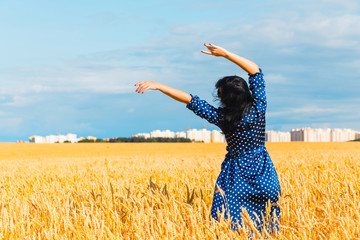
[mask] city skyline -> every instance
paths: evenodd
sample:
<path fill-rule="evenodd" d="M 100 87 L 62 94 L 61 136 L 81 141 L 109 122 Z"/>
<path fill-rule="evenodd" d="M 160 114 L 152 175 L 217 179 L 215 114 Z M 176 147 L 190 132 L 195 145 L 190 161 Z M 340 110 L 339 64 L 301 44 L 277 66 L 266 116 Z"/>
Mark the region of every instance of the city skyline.
<path fill-rule="evenodd" d="M 273 131 L 271 130 L 265 132 L 265 140 L 268 142 L 344 142 L 356 140 L 360 139 L 360 132 L 352 129 L 348 129 L 342 128 L 344 129 L 336 128 L 332 129 L 326 128 L 327 129 L 304 127 L 306 128 L 292 129 L 288 132 Z"/>
<path fill-rule="evenodd" d="M 306 142 L 345 142 L 360 139 L 360 132 L 352 129 L 343 129 L 337 128 L 333 129 L 327 128 L 327 129 L 304 127 L 306 128 L 292 129 L 287 132 L 275 131 L 271 130 L 265 131 L 265 142 L 295 142 L 299 141 Z M 218 130 L 207 130 L 205 124 L 203 129 L 194 129 L 189 128 L 185 131 L 172 131 L 168 129 L 164 130 L 153 130 L 148 133 L 145 132 L 134 134 L 130 137 L 150 138 L 187 138 L 195 142 L 214 143 L 225 143 L 226 141 L 224 134 Z M 36 143 L 58 143 L 68 142 L 75 143 L 85 139 L 94 140 L 98 139 L 97 137 L 89 136 L 85 138 L 83 137 L 77 138 L 76 134 L 69 133 L 65 135 L 59 133 L 57 136 L 52 134 L 44 137 L 36 135 L 29 137 L 29 142 Z M 108 141 L 112 138 L 118 138 L 116 137 L 109 137 L 105 139 Z"/>
<path fill-rule="evenodd" d="M 82 137 L 77 138 L 77 134 L 69 133 L 65 134 L 67 135 L 60 134 L 56 135 L 51 134 L 43 137 L 44 136 L 35 135 L 31 136 L 28 138 L 30 143 L 51 143 L 49 144 L 58 143 L 67 143 L 65 142 L 72 143 L 76 143 L 85 139 L 95 141 L 97 140 L 97 138 L 92 136 L 87 136 L 86 138 Z M 19 141 L 18 142 L 22 143 L 25 141 Z"/>
<path fill-rule="evenodd" d="M 189 128 L 185 131 L 174 132 L 169 130 L 154 130 L 149 133 L 139 133 L 131 136 L 134 137 L 153 138 L 163 137 L 168 138 L 186 138 L 196 142 L 213 143 L 222 143 L 226 142 L 224 134 L 221 131 L 217 130 L 207 130 L 204 125 L 204 129 L 191 129 Z"/>
<path fill-rule="evenodd" d="M 151 0 L 143 2 L 110 0 L 105 2 L 83 1 L 15 1 L 5 0 L 0 2 L 0 26 L 2 30 L 0 65 L 0 141 L 13 142 L 26 139 L 33 134 L 46 135 L 61 128 L 63 132 L 74 132 L 83 136 L 94 135 L 104 138 L 108 136 L 129 136 L 133 133 L 161 129 L 181 130 L 179 126 L 189 125 L 200 129 L 204 122 L 181 104 L 157 92 L 151 92 L 141 95 L 135 93 L 134 83 L 145 80 L 160 82 L 200 97 L 218 108 L 219 102 L 214 100 L 215 82 L 223 76 L 238 75 L 247 80 L 247 74 L 237 66 L 223 59 L 201 54 L 205 43 L 214 43 L 253 61 L 263 70 L 268 103 L 266 125 L 269 130 L 284 131 L 305 126 L 316 128 L 349 128 L 360 131 L 359 93 L 360 17 L 360 2 L 356 0 L 331 0 L 313 1 L 307 0 L 281 1 L 208 1 L 205 7 L 202 1 L 163 1 Z"/>

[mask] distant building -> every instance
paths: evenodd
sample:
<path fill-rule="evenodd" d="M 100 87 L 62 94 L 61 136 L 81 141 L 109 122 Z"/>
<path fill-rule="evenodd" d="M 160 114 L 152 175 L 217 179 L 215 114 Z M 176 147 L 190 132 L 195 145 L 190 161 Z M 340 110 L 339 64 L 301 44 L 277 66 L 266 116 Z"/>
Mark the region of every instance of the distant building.
<path fill-rule="evenodd" d="M 335 129 L 331 130 L 331 141 L 334 142 L 342 142 L 346 141 L 355 140 L 357 135 L 357 132 L 351 129 Z"/>
<path fill-rule="evenodd" d="M 315 142 L 330 142 L 331 140 L 331 129 L 327 128 L 329 129 L 315 129 L 314 134 L 315 134 L 314 138 Z"/>
<path fill-rule="evenodd" d="M 290 132 L 280 132 L 274 131 L 270 130 L 272 131 L 266 131 L 265 134 L 265 141 L 270 142 L 290 142 L 291 140 Z"/>
<path fill-rule="evenodd" d="M 73 143 L 78 142 L 77 135 L 75 134 L 70 133 L 66 135 L 50 135 L 45 137 L 39 136 L 33 136 L 29 137 L 29 142 L 34 143 L 63 143 L 66 141 L 72 142 Z"/>
<path fill-rule="evenodd" d="M 225 138 L 223 134 L 220 131 L 216 130 L 210 131 L 204 128 L 200 130 L 194 129 L 188 129 L 186 132 L 186 138 L 187 138 L 193 141 L 201 141 L 205 143 L 216 142 L 225 142 Z"/>
<path fill-rule="evenodd" d="M 162 131 L 164 132 L 164 137 L 167 138 L 175 138 L 175 134 L 176 136 L 175 132 L 173 132 L 169 130 Z"/>
<path fill-rule="evenodd" d="M 46 136 L 45 139 L 45 143 L 53 143 L 58 142 L 59 139 L 58 136 L 52 135 L 48 135 L 50 136 Z"/>
<path fill-rule="evenodd" d="M 160 137 L 165 138 L 175 138 L 175 132 L 173 132 L 169 130 L 165 130 L 163 131 L 159 130 L 155 130 L 151 132 L 150 133 L 150 137 L 152 138 L 156 138 Z"/>
<path fill-rule="evenodd" d="M 40 136 L 33 136 L 29 137 L 29 142 L 34 143 L 45 143 L 46 141 L 44 137 Z"/>
<path fill-rule="evenodd" d="M 291 141 L 297 141 L 310 142 L 314 142 L 315 140 L 315 130 L 311 128 L 303 128 L 301 129 L 292 129 L 290 133 L 291 137 Z"/>
<path fill-rule="evenodd" d="M 180 131 L 182 132 L 176 132 L 175 135 L 176 138 L 186 138 L 186 132 Z"/>
<path fill-rule="evenodd" d="M 292 129 L 290 133 L 291 139 L 291 141 L 303 141 L 304 137 L 303 139 L 303 135 L 301 129 Z"/>
<path fill-rule="evenodd" d="M 153 130 L 155 131 L 150 132 L 150 136 L 151 138 L 164 137 L 165 135 L 162 131 L 158 130 Z"/>
<path fill-rule="evenodd" d="M 357 132 L 356 135 L 355 139 L 358 140 L 360 139 L 360 132 Z"/>
<path fill-rule="evenodd" d="M 193 141 L 199 141 L 207 143 L 214 142 L 225 142 L 225 138 L 224 136 L 220 131 L 216 130 L 210 131 L 204 128 L 204 129 L 197 130 L 199 129 L 189 129 L 185 132 L 183 131 L 177 132 L 173 132 L 169 130 L 156 130 L 152 131 L 149 133 L 139 133 L 132 136 L 134 137 L 155 138 L 161 137 L 164 138 L 185 138 L 189 139 Z"/>
<path fill-rule="evenodd" d="M 211 131 L 208 130 L 204 128 L 204 129 L 199 130 L 195 129 L 188 129 L 186 133 L 186 138 L 187 138 L 193 141 L 201 141 L 205 143 L 210 143 L 211 141 Z"/>
<path fill-rule="evenodd" d="M 212 130 L 211 133 L 211 142 L 214 143 L 222 143 L 226 142 L 225 136 L 222 134 L 223 133 L 217 130 Z"/>
<path fill-rule="evenodd" d="M 198 130 L 200 133 L 200 140 L 198 141 L 203 141 L 205 143 L 210 143 L 211 141 L 211 131 L 208 130 L 204 128 L 200 130 Z"/>
<path fill-rule="evenodd" d="M 360 133 L 350 129 L 316 129 L 308 127 L 304 128 L 298 129 L 293 129 L 289 132 L 272 131 L 265 131 L 265 140 L 268 142 L 289 142 L 293 141 L 312 142 L 341 142 L 348 141 L 360 138 Z M 202 129 L 189 129 L 185 132 L 173 132 L 169 130 L 155 130 L 148 133 L 138 133 L 132 137 L 156 138 L 154 137 L 173 138 L 186 138 L 195 141 L 207 143 L 213 143 L 218 142 L 222 143 L 226 142 L 225 136 L 221 131 L 215 130 L 209 131 L 205 127 Z"/>
<path fill-rule="evenodd" d="M 356 139 L 356 136 L 357 132 L 351 129 L 319 129 L 307 128 L 304 128 L 300 129 L 292 129 L 290 133 L 291 135 L 291 141 L 317 142 L 341 142 L 350 141 Z"/>
<path fill-rule="evenodd" d="M 148 133 L 139 133 L 135 135 L 132 136 L 134 137 L 138 137 L 148 139 L 146 138 L 150 138 L 150 134 Z"/>
<path fill-rule="evenodd" d="M 98 140 L 97 139 L 97 138 L 92 136 L 88 136 L 86 139 L 94 141 Z"/>
<path fill-rule="evenodd" d="M 68 133 L 66 136 L 66 140 L 71 142 L 72 143 L 76 143 L 77 141 L 77 135 L 76 134 Z"/>

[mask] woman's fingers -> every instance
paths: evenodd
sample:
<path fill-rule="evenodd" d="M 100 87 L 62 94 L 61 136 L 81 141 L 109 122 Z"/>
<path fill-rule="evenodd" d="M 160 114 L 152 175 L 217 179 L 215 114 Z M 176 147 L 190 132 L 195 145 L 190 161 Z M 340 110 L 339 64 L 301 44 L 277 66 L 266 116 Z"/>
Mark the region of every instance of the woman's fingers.
<path fill-rule="evenodd" d="M 144 88 L 142 92 L 142 94 L 146 92 L 146 91 L 150 89 L 150 86 L 148 86 Z"/>
<path fill-rule="evenodd" d="M 209 44 L 208 46 L 205 42 L 204 46 L 208 48 L 210 50 L 217 48 L 215 47 L 217 46 L 215 46 L 210 43 Z"/>
<path fill-rule="evenodd" d="M 142 81 L 137 83 L 133 86 L 138 86 L 145 82 L 146 81 Z"/>
<path fill-rule="evenodd" d="M 152 89 L 153 89 L 151 83 L 151 82 L 150 82 L 145 81 L 141 82 L 135 85 L 138 85 L 138 88 L 136 90 L 137 93 L 142 93 L 142 94 L 146 92 L 147 90 Z"/>
<path fill-rule="evenodd" d="M 144 84 L 144 85 L 141 86 L 137 92 L 140 93 L 144 90 L 143 89 L 147 87 L 148 86 Z"/>
<path fill-rule="evenodd" d="M 142 88 L 140 86 L 136 89 L 136 92 L 140 93 L 139 92 L 139 90 Z"/>
<path fill-rule="evenodd" d="M 217 48 L 216 46 L 210 43 L 209 44 L 208 46 L 205 42 L 204 45 L 204 46 L 208 48 L 207 49 L 210 51 L 200 51 L 203 53 L 208 55 L 212 55 L 216 56 L 217 54 L 216 55 Z"/>
<path fill-rule="evenodd" d="M 137 87 L 136 92 L 140 93 L 143 88 L 144 88 L 144 84 L 139 84 L 138 89 Z"/>
<path fill-rule="evenodd" d="M 207 45 L 205 42 L 204 45 L 209 51 L 202 51 L 200 52 L 207 54 L 207 55 L 218 56 L 216 57 L 223 56 L 223 58 L 226 54 L 226 51 L 221 47 L 219 47 L 210 43 Z"/>
<path fill-rule="evenodd" d="M 218 47 L 210 43 L 209 44 L 212 48 L 216 48 Z"/>
<path fill-rule="evenodd" d="M 141 92 L 142 94 L 147 91 L 147 90 L 151 88 L 151 86 L 149 85 L 145 85 L 142 90 Z"/>
<path fill-rule="evenodd" d="M 210 52 L 204 51 L 200 51 L 203 53 L 210 55 L 212 55 L 212 53 Z"/>
<path fill-rule="evenodd" d="M 140 89 L 142 89 L 146 83 L 146 81 L 142 81 L 137 83 L 134 85 L 139 87 L 136 89 L 136 92 L 140 92 Z"/>

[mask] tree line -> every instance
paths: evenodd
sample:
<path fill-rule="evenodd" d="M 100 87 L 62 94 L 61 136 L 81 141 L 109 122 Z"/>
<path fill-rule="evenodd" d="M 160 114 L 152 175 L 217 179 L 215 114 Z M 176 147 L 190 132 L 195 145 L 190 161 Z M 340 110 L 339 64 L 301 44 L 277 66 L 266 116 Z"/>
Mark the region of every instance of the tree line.
<path fill-rule="evenodd" d="M 108 141 L 107 141 L 103 139 L 98 139 L 94 140 L 86 139 L 80 140 L 79 143 L 85 143 L 104 142 L 110 142 L 114 143 L 121 142 L 192 142 L 190 139 L 186 138 L 173 138 L 157 137 L 153 138 L 133 137 L 129 138 L 123 137 L 119 137 L 115 138 L 112 138 Z"/>

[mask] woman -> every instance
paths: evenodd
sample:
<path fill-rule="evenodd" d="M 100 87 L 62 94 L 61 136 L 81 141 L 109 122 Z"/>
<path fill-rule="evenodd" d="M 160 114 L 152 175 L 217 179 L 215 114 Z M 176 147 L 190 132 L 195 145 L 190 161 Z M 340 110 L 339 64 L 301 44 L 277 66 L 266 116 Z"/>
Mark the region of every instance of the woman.
<path fill-rule="evenodd" d="M 204 44 L 209 51 L 201 51 L 206 54 L 225 58 L 236 64 L 248 73 L 250 90 L 245 80 L 237 76 L 228 76 L 221 79 L 216 83 L 217 93 L 222 106 L 217 109 L 197 96 L 190 95 L 184 92 L 156 82 L 143 81 L 135 84 L 137 93 L 143 93 L 150 89 L 160 91 L 176 100 L 187 104 L 187 108 L 191 110 L 197 115 L 218 126 L 224 132 L 227 143 L 227 153 L 221 167 L 221 171 L 216 183 L 211 213 L 212 217 L 218 220 L 220 214 L 224 214 L 225 218 L 230 218 L 235 229 L 242 224 L 241 215 L 245 208 L 259 230 L 263 229 L 267 203 L 271 203 L 270 211 L 271 217 L 275 216 L 279 218 L 280 209 L 276 206 L 280 193 L 280 187 L 276 171 L 265 147 L 265 115 L 266 105 L 265 84 L 262 72 L 255 63 L 227 51 L 223 48 L 210 44 Z M 270 223 L 270 231 L 275 226 Z"/>

